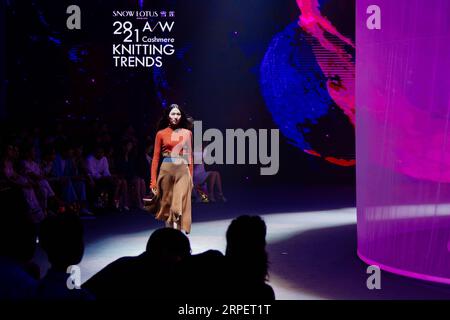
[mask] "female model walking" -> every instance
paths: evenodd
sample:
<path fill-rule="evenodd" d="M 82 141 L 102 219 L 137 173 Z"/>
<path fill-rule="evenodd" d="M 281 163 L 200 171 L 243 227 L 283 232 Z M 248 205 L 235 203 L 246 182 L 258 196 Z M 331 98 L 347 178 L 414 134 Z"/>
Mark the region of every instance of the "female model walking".
<path fill-rule="evenodd" d="M 166 109 L 158 125 L 158 131 L 156 135 L 154 151 L 151 168 L 151 188 L 156 197 L 156 219 L 165 221 L 167 227 L 172 227 L 184 231 L 189 235 L 191 228 L 191 195 L 193 184 L 192 176 L 193 172 L 192 145 L 192 132 L 187 129 L 188 123 L 186 115 L 182 109 L 176 104 L 172 104 L 169 108 Z M 158 172 L 158 166 L 161 159 L 161 165 Z"/>

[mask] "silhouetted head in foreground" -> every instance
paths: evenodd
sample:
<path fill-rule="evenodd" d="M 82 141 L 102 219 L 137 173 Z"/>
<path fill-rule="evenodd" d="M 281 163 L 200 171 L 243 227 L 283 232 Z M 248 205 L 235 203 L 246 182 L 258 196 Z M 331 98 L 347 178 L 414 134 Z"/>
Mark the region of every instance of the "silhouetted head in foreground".
<path fill-rule="evenodd" d="M 155 260 L 165 263 L 175 263 L 187 257 L 191 254 L 191 249 L 189 240 L 181 231 L 170 228 L 162 228 L 153 232 L 148 241 L 146 248 L 147 255 Z"/>
<path fill-rule="evenodd" d="M 20 263 L 26 263 L 30 261 L 34 254 L 36 246 L 36 230 L 34 225 L 30 220 L 27 214 L 28 210 L 26 201 L 22 191 L 18 188 L 11 188 L 11 189 L 0 192 L 0 202 L 2 205 L 2 222 L 0 225 L 0 256 L 6 256 Z"/>
<path fill-rule="evenodd" d="M 245 215 L 237 218 L 232 221 L 227 231 L 226 236 L 227 241 L 226 256 L 231 259 L 231 261 L 238 265 L 243 276 L 248 276 L 257 281 L 265 281 L 268 274 L 268 257 L 265 249 L 266 243 L 266 223 L 258 216 L 249 216 Z"/>
<path fill-rule="evenodd" d="M 77 264 L 81 261 L 84 252 L 83 231 L 82 224 L 78 216 L 66 214 L 65 215 L 53 216 L 48 218 L 42 222 L 40 233 L 40 243 L 48 255 L 48 259 L 54 269 L 65 271 L 68 266 Z"/>

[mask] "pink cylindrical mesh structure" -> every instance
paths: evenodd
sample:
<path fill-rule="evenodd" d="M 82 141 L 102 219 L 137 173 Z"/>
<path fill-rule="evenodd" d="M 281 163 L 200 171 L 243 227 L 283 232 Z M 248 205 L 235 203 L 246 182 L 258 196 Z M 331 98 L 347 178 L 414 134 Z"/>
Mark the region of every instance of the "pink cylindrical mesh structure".
<path fill-rule="evenodd" d="M 388 271 L 417 278 L 450 284 L 450 74 L 450 0 L 357 0 L 356 116 L 357 164 L 358 256 L 369 264 L 375 264 Z M 381 29 L 369 29 L 377 23 L 371 20 L 368 27 L 367 20 L 375 11 L 366 12 L 370 5 L 377 5 L 380 10 Z"/>

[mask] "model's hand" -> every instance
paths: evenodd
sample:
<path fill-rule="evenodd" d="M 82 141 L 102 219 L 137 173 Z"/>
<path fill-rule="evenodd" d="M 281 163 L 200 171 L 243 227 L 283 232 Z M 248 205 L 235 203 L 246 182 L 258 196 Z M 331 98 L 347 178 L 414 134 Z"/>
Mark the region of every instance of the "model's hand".
<path fill-rule="evenodd" d="M 156 187 L 152 187 L 151 189 L 154 195 L 157 196 L 158 192 L 157 188 Z"/>

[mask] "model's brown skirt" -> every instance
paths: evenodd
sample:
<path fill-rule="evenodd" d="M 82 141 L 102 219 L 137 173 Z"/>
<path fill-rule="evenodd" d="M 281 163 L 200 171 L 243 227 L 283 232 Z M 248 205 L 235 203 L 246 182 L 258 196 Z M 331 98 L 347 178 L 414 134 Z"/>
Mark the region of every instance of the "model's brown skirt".
<path fill-rule="evenodd" d="M 156 213 L 156 219 L 165 221 L 169 224 L 177 223 L 181 228 L 189 234 L 191 230 L 191 203 L 192 181 L 188 165 L 184 163 L 165 162 L 163 161 L 161 165 L 157 181 L 158 191 L 158 210 Z"/>

